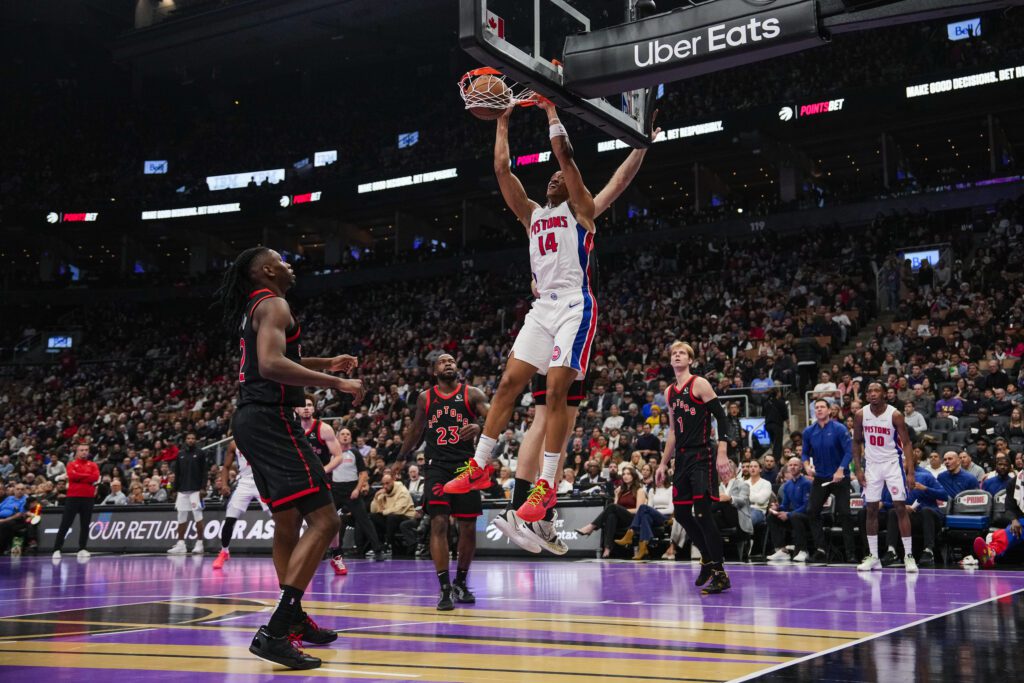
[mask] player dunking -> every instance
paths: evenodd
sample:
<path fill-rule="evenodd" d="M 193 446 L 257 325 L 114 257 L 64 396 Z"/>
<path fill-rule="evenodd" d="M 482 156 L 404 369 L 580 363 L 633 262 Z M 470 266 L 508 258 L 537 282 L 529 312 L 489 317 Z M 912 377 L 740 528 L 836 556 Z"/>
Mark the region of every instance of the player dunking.
<path fill-rule="evenodd" d="M 258 500 L 265 513 L 270 513 L 270 507 L 260 498 L 251 467 L 232 439 L 227 446 L 224 461 L 220 475 L 219 488 L 223 496 L 230 496 L 225 509 L 225 516 L 221 536 L 221 549 L 213 564 L 213 569 L 221 569 L 230 558 L 229 546 L 237 521 L 247 509 L 253 499 Z M 229 473 L 233 463 L 237 463 L 238 469 L 235 488 L 232 493 L 229 482 Z"/>
<path fill-rule="evenodd" d="M 263 246 L 244 250 L 226 272 L 218 293 L 226 325 L 240 333 L 239 401 L 232 425 L 236 443 L 249 462 L 262 500 L 270 505 L 274 522 L 273 557 L 282 595 L 267 625 L 260 628 L 248 649 L 258 657 L 296 670 L 320 667 L 321 660 L 300 651 L 299 640 L 321 644 L 336 640 L 336 632 L 318 628 L 303 610 L 300 601 L 330 540 L 340 527 L 330 496 L 330 483 L 321 463 L 304 438 L 293 408 L 304 403 L 303 385 L 330 388 L 362 398 L 362 381 L 330 376 L 326 371 L 351 371 L 357 364 L 355 357 L 342 355 L 332 358 L 302 358 L 300 348 L 301 329 L 284 297 L 296 280 L 293 271 L 277 252 Z M 299 536 L 303 521 L 307 524 L 306 531 Z"/>
<path fill-rule="evenodd" d="M 859 410 L 854 417 L 854 455 L 857 465 L 857 475 L 864 493 L 866 505 L 866 529 L 869 553 L 858 567 L 859 571 L 870 571 L 881 566 L 878 553 L 878 511 L 884 487 L 888 489 L 896 512 L 905 554 L 905 568 L 908 573 L 917 573 L 918 567 L 911 551 L 912 528 L 905 502 L 908 489 L 914 486 L 914 466 L 910 460 L 903 457 L 903 446 L 911 443 L 903 415 L 885 401 L 885 390 L 879 381 L 869 383 L 867 390 L 868 406 Z"/>
<path fill-rule="evenodd" d="M 460 494 L 449 494 L 444 491 L 444 485 L 473 452 L 473 441 L 479 433 L 478 418 L 487 416 L 489 408 L 483 391 L 459 382 L 456 360 L 450 354 L 441 354 L 435 362 L 434 368 L 437 384 L 419 395 L 410 429 L 395 463 L 395 470 L 400 471 L 409 455 L 417 448 L 426 432 L 426 460 L 424 509 L 430 517 L 430 548 L 441 590 L 437 610 L 444 611 L 455 609 L 453 602 L 475 604 L 475 597 L 468 588 L 467 577 L 476 546 L 476 518 L 482 514 L 481 493 L 476 489 Z M 449 579 L 449 516 L 458 520 L 458 561 L 455 583 Z"/>
<path fill-rule="evenodd" d="M 673 497 L 675 519 L 680 523 L 701 553 L 701 568 L 695 585 L 704 586 L 702 594 L 720 593 L 732 586 L 723 566 L 723 542 L 712 515 L 712 502 L 718 500 L 719 476 L 727 476 L 730 465 L 727 453 L 728 443 L 723 438 L 717 441 L 717 461 L 712 458 L 712 416 L 720 428 L 725 422 L 726 415 L 714 390 L 706 379 L 692 374 L 690 369 L 695 359 L 692 345 L 677 340 L 670 348 L 671 365 L 675 374 L 675 382 L 665 392 L 672 429 L 668 435 L 661 463 L 656 471 L 656 484 L 660 487 L 666 478 L 669 460 L 674 458 Z"/>
<path fill-rule="evenodd" d="M 557 555 L 564 555 L 569 549 L 558 536 L 554 526 L 557 515 L 555 508 L 548 509 L 540 521 L 524 522 L 514 513 L 526 502 L 533 484 L 541 475 L 547 417 L 547 399 L 546 374 L 537 373 L 533 376 L 531 388 L 535 406 L 534 418 L 525 435 L 518 454 L 513 492 L 508 509 L 494 519 L 495 525 L 513 542 L 523 549 L 536 553 L 544 548 Z M 594 198 L 595 218 L 604 213 L 628 187 L 638 172 L 647 152 L 645 148 L 633 150 L 616 170 L 606 185 Z M 584 380 L 578 378 L 570 386 L 567 397 L 566 430 L 552 487 L 557 489 L 567 457 L 567 444 L 576 422 L 580 404 L 584 396 Z M 530 283 L 535 298 L 539 298 L 535 280 Z M 657 140 L 662 130 L 657 127 L 652 134 L 652 140 Z M 591 289 L 596 290 L 597 276 L 592 276 Z"/>
<path fill-rule="evenodd" d="M 597 324 L 597 305 L 590 286 L 589 259 L 593 248 L 595 203 L 577 168 L 564 126 L 560 123 L 553 104 L 541 98 L 537 105 L 547 114 L 552 148 L 560 168 L 549 180 L 545 207 L 529 199 L 520 181 L 510 170 L 508 125 L 511 109 L 505 111 L 497 122 L 493 165 L 505 202 L 528 231 L 531 267 L 539 293 L 513 346 L 474 455 L 454 479 L 443 487 L 446 494 L 460 494 L 489 487 L 493 470 L 489 463 L 498 437 L 512 414 L 515 400 L 537 371 L 546 374 L 547 424 L 545 430 L 543 464 L 540 477 L 517 513 L 526 522 L 540 521 L 556 501 L 555 483 L 566 433 L 568 391 L 573 381 L 584 378 Z"/>

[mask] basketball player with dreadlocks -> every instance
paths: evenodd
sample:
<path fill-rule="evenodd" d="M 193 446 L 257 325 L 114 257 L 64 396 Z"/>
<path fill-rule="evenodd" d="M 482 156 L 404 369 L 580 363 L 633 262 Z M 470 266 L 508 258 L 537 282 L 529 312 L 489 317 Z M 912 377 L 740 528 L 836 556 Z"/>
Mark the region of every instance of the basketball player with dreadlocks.
<path fill-rule="evenodd" d="M 444 485 L 473 452 L 473 442 L 480 430 L 477 420 L 487 416 L 489 408 L 485 395 L 480 389 L 459 382 L 458 369 L 454 356 L 442 353 L 435 362 L 433 370 L 438 383 L 418 396 L 413 421 L 394 466 L 395 471 L 400 472 L 407 458 L 420 444 L 426 431 L 426 457 L 424 510 L 430 518 L 430 548 L 441 591 L 437 609 L 443 611 L 455 609 L 453 602 L 475 604 L 475 597 L 467 586 L 467 577 L 476 547 L 476 518 L 482 514 L 481 492 L 475 489 L 461 494 L 449 494 L 444 491 Z M 454 584 L 449 579 L 449 516 L 458 521 L 458 564 Z"/>
<path fill-rule="evenodd" d="M 239 402 L 232 424 L 236 445 L 249 461 L 261 499 L 270 506 L 274 522 L 273 559 L 282 593 L 268 624 L 259 629 L 248 649 L 258 657 L 296 670 L 320 667 L 322 661 L 301 651 L 299 641 L 323 644 L 337 639 L 337 632 L 319 628 L 303 610 L 300 601 L 329 543 L 340 528 L 323 465 L 310 448 L 293 409 L 304 402 L 304 386 L 322 387 L 353 395 L 357 403 L 363 397 L 362 381 L 332 376 L 327 372 L 349 372 L 355 368 L 358 360 L 345 354 L 331 358 L 302 358 L 300 344 L 301 329 L 284 296 L 296 281 L 291 266 L 276 252 L 263 246 L 244 250 L 226 272 L 218 294 L 226 326 L 240 334 Z M 308 527 L 300 536 L 303 521 Z"/>
<path fill-rule="evenodd" d="M 730 580 L 723 567 L 723 541 L 712 514 L 712 501 L 718 501 L 719 477 L 729 475 L 728 443 L 724 438 L 717 441 L 717 459 L 712 459 L 712 418 L 716 419 L 720 431 L 725 423 L 726 415 L 714 390 L 706 379 L 691 373 L 694 357 L 693 346 L 677 340 L 670 348 L 670 361 L 676 380 L 666 391 L 667 407 L 672 428 L 667 437 L 662 459 L 656 473 L 656 485 L 660 487 L 666 479 L 669 461 L 674 459 L 673 487 L 674 515 L 701 553 L 701 568 L 695 584 L 706 594 L 720 593 L 730 588 Z"/>
<path fill-rule="evenodd" d="M 557 555 L 564 555 L 569 550 L 556 531 L 557 510 L 553 507 L 545 510 L 542 518 L 536 519 L 538 505 L 543 498 L 534 484 L 541 475 L 547 417 L 547 397 L 546 374 L 536 373 L 532 379 L 531 390 L 535 406 L 534 418 L 525 435 L 518 454 L 513 491 L 508 509 L 493 519 L 495 525 L 506 537 L 524 550 L 538 554 L 543 548 Z M 646 155 L 647 148 L 633 150 L 616 170 L 604 188 L 594 197 L 595 217 L 604 213 L 628 187 L 638 172 Z M 556 471 L 555 481 L 551 482 L 551 488 L 557 489 L 566 462 L 568 441 L 576 423 L 580 404 L 584 396 L 584 380 L 579 378 L 570 385 L 567 397 L 566 431 Z M 531 289 L 535 298 L 539 298 L 535 280 L 531 280 Z M 597 275 L 591 272 L 591 288 L 596 290 Z M 655 128 L 650 139 L 657 140 L 661 132 L 661 128 Z M 535 521 L 524 521 L 523 514 Z M 591 263 L 592 271 L 596 270 L 596 263 Z M 658 116 L 656 111 L 651 123 Z"/>
<path fill-rule="evenodd" d="M 540 297 L 535 300 L 515 341 L 473 457 L 444 488 L 446 494 L 461 494 L 490 487 L 493 470 L 490 463 L 498 435 L 506 426 L 514 408 L 514 402 L 536 373 L 546 374 L 546 422 L 541 473 L 524 507 L 517 513 L 526 521 L 540 521 L 556 501 L 555 483 L 566 434 L 568 416 L 567 399 L 571 383 L 585 376 L 597 324 L 597 304 L 590 285 L 590 254 L 594 245 L 595 203 L 573 159 L 573 150 L 552 102 L 539 97 L 536 105 L 547 115 L 552 149 L 560 169 L 549 179 L 545 207 L 529 199 L 519 179 L 511 172 L 508 132 L 511 107 L 497 120 L 494 154 L 494 168 L 503 199 L 527 231 L 531 268 Z"/>

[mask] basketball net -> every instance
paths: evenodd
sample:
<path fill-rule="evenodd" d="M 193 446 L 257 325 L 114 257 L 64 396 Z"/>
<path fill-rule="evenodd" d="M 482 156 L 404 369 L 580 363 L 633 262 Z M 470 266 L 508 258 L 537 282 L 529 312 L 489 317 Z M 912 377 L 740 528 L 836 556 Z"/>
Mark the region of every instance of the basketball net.
<path fill-rule="evenodd" d="M 534 91 L 511 80 L 499 71 L 490 67 L 483 67 L 465 73 L 458 83 L 459 90 L 467 110 L 473 108 L 483 108 L 499 110 L 504 110 L 512 106 L 533 106 L 537 103 L 532 99 L 535 95 Z M 504 84 L 506 89 L 500 93 L 493 93 L 488 90 L 480 91 L 472 89 L 472 85 L 475 79 L 485 75 L 495 77 Z"/>

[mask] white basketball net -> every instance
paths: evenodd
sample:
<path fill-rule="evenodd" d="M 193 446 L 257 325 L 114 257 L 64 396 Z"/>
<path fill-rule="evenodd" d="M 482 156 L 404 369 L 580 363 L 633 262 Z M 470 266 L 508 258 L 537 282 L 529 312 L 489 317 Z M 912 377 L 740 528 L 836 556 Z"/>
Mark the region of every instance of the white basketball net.
<path fill-rule="evenodd" d="M 517 83 L 508 81 L 504 75 L 492 69 L 479 69 L 465 74 L 458 84 L 459 90 L 467 110 L 473 108 L 483 108 L 499 110 L 504 110 L 511 106 L 533 105 L 534 91 Z M 506 89 L 499 93 L 492 93 L 489 89 L 477 90 L 472 88 L 473 82 L 478 78 L 488 76 L 498 79 L 504 84 Z"/>

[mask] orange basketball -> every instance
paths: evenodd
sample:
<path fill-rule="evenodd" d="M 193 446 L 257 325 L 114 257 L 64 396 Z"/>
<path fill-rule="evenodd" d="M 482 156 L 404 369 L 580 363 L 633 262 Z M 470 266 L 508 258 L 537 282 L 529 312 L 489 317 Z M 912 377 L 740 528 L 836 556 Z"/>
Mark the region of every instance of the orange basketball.
<path fill-rule="evenodd" d="M 497 119 L 510 104 L 510 96 L 509 89 L 500 78 L 492 75 L 482 75 L 472 81 L 467 90 L 467 101 L 471 103 L 475 100 L 479 102 L 486 101 L 490 106 L 472 106 L 468 107 L 469 112 L 479 119 L 488 120 Z"/>

